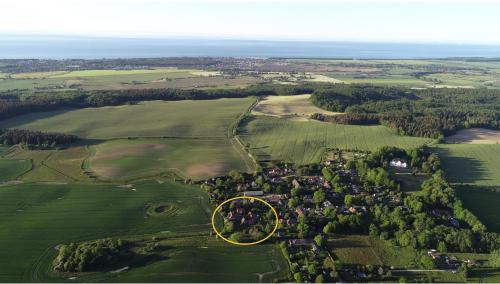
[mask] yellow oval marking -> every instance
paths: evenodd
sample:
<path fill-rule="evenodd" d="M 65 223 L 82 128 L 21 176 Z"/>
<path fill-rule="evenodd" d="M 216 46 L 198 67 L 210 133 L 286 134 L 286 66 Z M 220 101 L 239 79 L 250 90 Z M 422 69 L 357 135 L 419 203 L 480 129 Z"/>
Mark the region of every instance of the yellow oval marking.
<path fill-rule="evenodd" d="M 230 243 L 232 244 L 246 246 L 259 244 L 259 243 L 263 242 L 271 237 L 277 229 L 278 227 L 278 215 L 274 207 L 270 204 L 264 200 L 260 198 L 247 196 L 240 196 L 238 197 L 231 198 L 227 200 L 226 200 L 217 206 L 214 211 L 212 215 L 211 224 L 212 222 L 212 227 L 216 234 L 225 241 Z M 229 202 L 238 199 L 251 199 L 259 201 L 263 203 L 271 209 L 275 216 L 275 225 L 271 233 L 264 238 L 260 240 L 254 242 L 246 243 L 237 242 L 226 238 L 218 231 L 215 225 L 215 218 L 216 214 L 223 205 Z"/>

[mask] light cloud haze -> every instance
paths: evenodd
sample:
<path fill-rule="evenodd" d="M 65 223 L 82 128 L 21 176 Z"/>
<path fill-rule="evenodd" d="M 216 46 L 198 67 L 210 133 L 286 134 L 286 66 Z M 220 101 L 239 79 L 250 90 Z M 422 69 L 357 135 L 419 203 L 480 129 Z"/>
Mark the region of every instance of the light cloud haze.
<path fill-rule="evenodd" d="M 323 1 L 181 1 L 137 0 L 67 0 L 63 1 L 49 0 L 16 0 L 0 2 L 0 33 L 7 34 L 30 33 L 99 36 L 134 37 L 203 37 L 290 40 L 366 41 L 415 42 L 431 42 L 436 43 L 447 42 L 500 44 L 500 34 L 497 29 L 500 25 L 500 3 L 496 1 Z"/>

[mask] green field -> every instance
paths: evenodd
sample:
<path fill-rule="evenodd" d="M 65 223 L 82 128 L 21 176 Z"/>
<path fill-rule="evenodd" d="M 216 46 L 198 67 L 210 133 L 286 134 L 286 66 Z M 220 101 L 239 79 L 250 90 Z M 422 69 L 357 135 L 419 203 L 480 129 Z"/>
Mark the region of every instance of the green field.
<path fill-rule="evenodd" d="M 74 134 L 82 138 L 103 139 L 122 137 L 161 137 L 165 136 L 172 137 L 227 137 L 227 130 L 230 124 L 253 103 L 254 98 L 244 98 L 242 99 L 226 99 L 195 101 L 152 101 L 144 102 L 134 105 L 129 105 L 95 108 L 91 108 L 34 113 L 20 116 L 0 122 L 0 128 L 15 128 Z"/>
<path fill-rule="evenodd" d="M 4 159 L 0 159 L 0 182 L 7 181 L 14 179 L 15 179 L 24 173 L 30 170 L 31 168 L 31 161 L 22 159 L 18 160 Z"/>
<path fill-rule="evenodd" d="M 263 273 L 264 280 L 270 281 L 274 277 L 282 277 L 287 275 L 286 263 L 276 247 L 269 245 L 247 248 L 236 248 L 207 235 L 210 229 L 210 207 L 205 193 L 197 186 L 188 186 L 177 183 L 149 181 L 127 186 L 103 185 L 87 185 L 75 184 L 65 185 L 28 183 L 14 186 L 4 186 L 0 192 L 0 282 L 57 281 L 56 275 L 48 273 L 50 264 L 56 253 L 54 247 L 62 243 L 114 236 L 124 238 L 135 235 L 153 233 L 165 246 L 163 253 L 167 256 L 161 261 L 148 263 L 118 275 L 108 273 L 81 275 L 81 279 L 120 282 L 162 282 L 191 281 L 258 281 L 258 273 Z M 171 204 L 176 208 L 164 216 L 145 216 L 145 209 L 149 204 L 162 201 Z M 183 233 L 193 238 L 182 237 Z M 280 272 L 272 272 L 280 267 Z"/>
<path fill-rule="evenodd" d="M 37 281 L 32 278 L 42 272 L 32 270 L 37 268 L 37 260 L 44 254 L 54 255 L 53 247 L 61 243 L 127 234 L 139 234 L 144 232 L 209 230 L 209 208 L 208 201 L 203 192 L 196 186 L 188 186 L 167 182 L 162 184 L 149 182 L 134 185 L 135 191 L 130 188 L 119 188 L 115 186 L 83 185 L 26 184 L 4 187 L 0 190 L 0 265 L 0 282 Z M 155 219 L 145 218 L 143 211 L 147 203 L 161 200 L 177 203 L 182 210 L 173 216 Z"/>
<path fill-rule="evenodd" d="M 300 164 L 306 164 L 320 161 L 326 148 L 338 148 L 354 150 L 375 150 L 383 146 L 396 146 L 404 148 L 416 147 L 430 141 L 429 139 L 413 137 L 401 136 L 391 132 L 389 128 L 382 126 L 360 126 L 333 124 L 315 121 L 297 121 L 278 118 L 265 117 L 267 118 L 254 118 L 243 127 L 241 136 L 245 142 L 249 144 L 250 152 L 259 160 L 282 160 L 294 162 Z"/>
<path fill-rule="evenodd" d="M 495 232 L 500 233 L 500 192 L 496 192 L 488 190 L 484 190 L 472 188 L 460 188 L 457 192 L 465 207 L 472 211 L 487 227 L 490 230 Z"/>
<path fill-rule="evenodd" d="M 487 186 L 500 187 L 500 145 L 494 144 L 491 145 L 485 144 L 480 145 L 476 144 L 443 144 L 436 148 L 442 160 L 442 165 L 449 180 L 453 183 L 458 183 L 469 184 L 479 186 Z"/>
<path fill-rule="evenodd" d="M 252 162 L 237 146 L 234 141 L 224 138 L 220 139 L 155 139 L 111 140 L 91 147 L 94 154 L 89 160 L 89 168 L 100 177 L 107 179 L 128 179 L 156 175 L 166 172 L 173 172 L 183 177 L 198 179 L 224 175 L 233 170 L 252 172 L 253 168 Z"/>
<path fill-rule="evenodd" d="M 263 245 L 247 247 L 239 247 L 224 245 L 219 243 L 216 248 L 210 243 L 203 247 L 189 246 L 176 246 L 166 254 L 166 259 L 132 270 L 127 273 L 111 275 L 107 274 L 105 280 L 109 282 L 212 282 L 220 283 L 233 282 L 261 282 L 266 283 L 271 282 L 275 279 L 288 279 L 288 265 L 277 245 Z"/>

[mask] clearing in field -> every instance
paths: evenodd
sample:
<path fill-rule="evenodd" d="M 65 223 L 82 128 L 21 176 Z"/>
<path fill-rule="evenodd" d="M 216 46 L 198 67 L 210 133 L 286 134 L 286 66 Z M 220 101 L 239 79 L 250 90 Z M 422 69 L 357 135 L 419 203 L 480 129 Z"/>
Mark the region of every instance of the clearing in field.
<path fill-rule="evenodd" d="M 251 160 L 226 138 L 218 139 L 130 139 L 110 140 L 94 146 L 90 149 L 95 153 L 89 160 L 89 168 L 99 177 L 105 179 L 112 179 L 125 180 L 148 176 L 158 175 L 167 172 L 173 172 L 182 177 L 194 179 L 200 179 L 227 174 L 230 170 L 245 171 L 253 171 L 253 166 Z"/>
<path fill-rule="evenodd" d="M 479 186 L 485 186 L 500 187 L 500 165 L 499 161 L 500 153 L 500 145 L 495 144 L 491 145 L 483 144 L 479 145 L 469 144 L 441 144 L 436 149 L 440 155 L 446 175 L 450 182 L 455 183 L 469 184 Z"/>
<path fill-rule="evenodd" d="M 283 116 L 293 116 L 308 117 L 312 114 L 316 113 L 320 113 L 328 115 L 334 115 L 338 113 L 325 110 L 315 106 L 310 100 L 310 94 L 303 94 L 305 95 L 283 96 L 268 96 L 259 101 L 252 111 L 252 114 L 256 115 Z"/>
<path fill-rule="evenodd" d="M 367 150 L 372 151 L 384 146 L 394 146 L 404 148 L 412 148 L 430 142 L 430 139 L 415 137 L 401 136 L 394 133 L 388 128 L 384 126 L 363 126 L 334 124 L 316 121 L 293 121 L 281 118 L 265 117 L 254 117 L 243 127 L 241 136 L 249 150 L 256 159 L 261 161 L 276 160 L 290 161 L 299 164 L 307 164 L 321 161 L 323 153 L 329 148 L 338 148 L 346 150 Z"/>
<path fill-rule="evenodd" d="M 127 105 L 96 108 L 74 109 L 59 111 L 33 113 L 12 118 L 0 122 L 0 128 L 16 128 L 52 132 L 59 132 L 73 134 L 83 138 L 100 139 L 131 137 L 226 137 L 228 126 L 254 102 L 254 98 L 238 98 L 236 99 L 200 100 L 192 101 L 152 101 L 142 102 L 135 105 Z"/>
<path fill-rule="evenodd" d="M 471 128 L 469 129 L 465 129 L 459 131 L 455 134 L 446 138 L 446 143 L 453 143 L 476 144 L 500 144 L 500 131 L 480 128 Z"/>

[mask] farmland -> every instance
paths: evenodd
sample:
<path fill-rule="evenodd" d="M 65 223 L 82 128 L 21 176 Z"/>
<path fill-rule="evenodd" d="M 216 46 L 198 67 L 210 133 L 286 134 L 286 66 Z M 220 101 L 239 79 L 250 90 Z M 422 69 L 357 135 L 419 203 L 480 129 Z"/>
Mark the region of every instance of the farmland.
<path fill-rule="evenodd" d="M 136 139 L 132 140 L 111 140 L 91 147 L 94 154 L 89 160 L 90 169 L 100 177 L 107 179 L 126 179 L 157 175 L 166 172 L 172 171 L 183 177 L 198 179 L 224 175 L 233 170 L 244 172 L 253 170 L 251 161 L 247 162 L 249 166 L 245 164 L 246 155 L 237 151 L 229 140 L 225 139 Z"/>
<path fill-rule="evenodd" d="M 335 114 L 334 112 L 330 112 L 314 106 L 310 100 L 310 94 L 303 94 L 305 95 L 285 96 L 271 96 L 265 97 L 252 109 L 252 114 L 257 115 L 284 116 L 293 116 L 308 117 L 312 114 L 317 113 L 321 113 L 329 115 Z"/>
<path fill-rule="evenodd" d="M 442 159 L 442 165 L 449 180 L 454 183 L 468 184 L 478 186 L 500 186 L 500 163 L 497 162 L 500 155 L 500 145 L 494 144 L 490 145 L 484 144 L 480 145 L 468 144 L 440 144 L 437 150 Z"/>
<path fill-rule="evenodd" d="M 314 121 L 295 121 L 278 118 L 261 118 L 257 117 L 250 120 L 244 127 L 241 135 L 244 141 L 249 144 L 249 151 L 259 160 L 282 160 L 294 162 L 300 164 L 306 164 L 320 161 L 324 152 L 328 148 L 335 148 L 355 150 L 373 150 L 388 145 L 409 148 L 424 144 L 430 141 L 429 139 L 413 137 L 399 136 L 383 126 L 360 126 L 333 124 Z"/>
<path fill-rule="evenodd" d="M 0 282 L 39 281 L 53 281 L 62 277 L 48 272 L 49 267 L 56 252 L 53 248 L 62 243 L 113 236 L 136 239 L 135 235 L 144 234 L 156 236 L 167 249 L 162 261 L 145 264 L 119 275 L 110 273 L 78 275 L 81 281 L 146 282 L 165 281 L 202 281 L 207 279 L 207 272 L 213 281 L 221 281 L 229 279 L 233 281 L 259 281 L 259 274 L 268 281 L 277 277 L 286 277 L 287 273 L 286 263 L 277 249 L 273 245 L 245 248 L 234 248 L 218 240 L 208 237 L 210 208 L 205 195 L 197 186 L 188 186 L 166 181 L 149 181 L 131 185 L 89 185 L 26 184 L 3 187 L 0 193 L 0 222 L 4 225 L 0 229 Z M 160 201 L 170 204 L 176 208 L 163 215 L 149 217 L 143 213 L 148 205 Z"/>
<path fill-rule="evenodd" d="M 59 132 L 78 135 L 79 137 L 93 139 L 105 139 L 127 137 L 227 137 L 227 129 L 232 122 L 251 105 L 254 100 L 250 98 L 243 99 L 228 99 L 197 101 L 177 101 L 173 102 L 159 101 L 150 101 L 132 105 L 115 106 L 98 108 L 72 109 L 57 111 L 33 113 L 20 116 L 0 122 L 0 128 L 18 128 L 51 132 Z"/>
<path fill-rule="evenodd" d="M 54 254 L 53 247 L 59 244 L 82 239 L 89 239 L 126 234 L 137 234 L 146 232 L 207 230 L 209 226 L 208 212 L 208 203 L 202 191 L 196 187 L 167 182 L 160 184 L 153 181 L 134 185 L 134 190 L 108 185 L 104 186 L 94 185 L 60 185 L 26 184 L 4 187 L 0 192 L 0 222 L 3 224 L 0 229 L 0 282 L 33 281 L 31 273 L 26 273 L 31 269 L 37 269 L 33 265 L 43 253 Z M 169 218 L 144 218 L 143 209 L 147 203 L 159 200 L 169 201 L 181 205 L 181 211 Z"/>
<path fill-rule="evenodd" d="M 259 80 L 252 77 L 242 76 L 235 78 L 223 76 L 217 72 L 192 69 L 162 68 L 152 68 L 148 69 L 120 70 L 92 70 L 70 71 L 56 71 L 40 72 L 18 73 L 0 75 L 4 79 L 0 81 L 0 90 L 5 91 L 18 89 L 25 90 L 44 90 L 48 89 L 57 90 L 79 89 L 90 90 L 109 90 L 132 89 L 159 88 L 192 88 L 215 87 L 240 87 L 259 82 Z"/>

